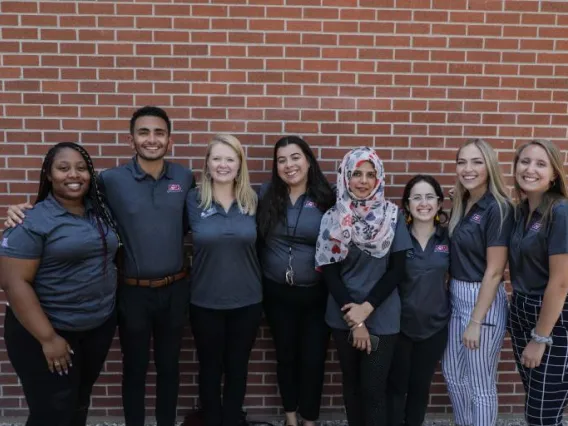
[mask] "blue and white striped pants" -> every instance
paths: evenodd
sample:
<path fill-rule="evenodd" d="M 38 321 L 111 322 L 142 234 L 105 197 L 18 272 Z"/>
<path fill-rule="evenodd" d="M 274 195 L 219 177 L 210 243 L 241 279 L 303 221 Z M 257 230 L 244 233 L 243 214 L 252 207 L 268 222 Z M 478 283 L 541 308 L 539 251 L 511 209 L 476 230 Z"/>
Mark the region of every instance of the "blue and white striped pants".
<path fill-rule="evenodd" d="M 520 362 L 523 351 L 531 339 L 531 330 L 536 326 L 541 310 L 543 296 L 535 295 L 529 295 L 513 292 L 509 321 L 509 331 L 511 336 L 513 351 L 517 365 L 527 396 L 525 402 L 525 414 L 527 425 L 536 426 L 562 426 L 563 414 L 564 410 L 568 404 L 568 301 L 565 301 L 564 307 L 552 331 L 553 345 L 545 348 L 540 366 L 532 369 L 525 368 Z"/>
<path fill-rule="evenodd" d="M 456 425 L 492 426 L 497 422 L 498 406 L 496 379 L 498 361 L 505 334 L 508 310 L 507 298 L 503 283 L 500 284 L 495 298 L 483 321 L 486 325 L 481 325 L 480 346 L 478 350 L 469 350 L 462 343 L 463 334 L 468 324 L 480 290 L 481 283 L 451 280 L 450 286 L 451 314 L 448 342 L 442 362 L 442 369 L 447 385 L 454 412 L 455 421 Z"/>

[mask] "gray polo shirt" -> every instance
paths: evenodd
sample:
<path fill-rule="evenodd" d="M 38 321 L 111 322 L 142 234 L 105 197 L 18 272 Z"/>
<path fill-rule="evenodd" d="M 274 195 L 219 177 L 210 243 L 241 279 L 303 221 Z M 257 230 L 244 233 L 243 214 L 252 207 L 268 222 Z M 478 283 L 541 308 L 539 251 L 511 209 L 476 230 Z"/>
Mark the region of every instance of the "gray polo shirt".
<path fill-rule="evenodd" d="M 285 284 L 285 276 L 289 260 L 289 249 L 291 246 L 293 256 L 292 265 L 295 275 L 295 285 L 300 286 L 314 285 L 320 281 L 321 273 L 315 270 L 315 253 L 320 224 L 323 213 L 318 207 L 313 199 L 306 194 L 297 199 L 294 206 L 288 198 L 287 223 L 280 222 L 276 225 L 262 245 L 259 253 L 263 275 L 270 280 L 278 283 Z M 263 185 L 260 192 L 262 198 L 267 186 Z"/>
<path fill-rule="evenodd" d="M 410 234 L 413 248 L 407 252 L 406 267 L 406 275 L 400 286 L 402 306 L 401 332 L 414 340 L 425 340 L 441 330 L 447 325 L 450 315 L 449 295 L 445 285 L 450 263 L 450 243 L 447 229 L 439 226 L 429 240 L 424 250 L 416 239 Z"/>
<path fill-rule="evenodd" d="M 190 170 L 178 164 L 166 161 L 163 173 L 157 180 L 143 171 L 134 157 L 131 161 L 124 165 L 104 171 L 100 175 L 100 180 L 104 189 L 108 205 L 116 221 L 120 237 L 124 245 L 124 260 L 121 266 L 123 276 L 144 279 L 160 278 L 180 272 L 184 265 L 184 237 L 187 231 L 184 212 L 187 193 L 194 183 L 192 174 Z"/>
<path fill-rule="evenodd" d="M 513 224 L 512 206 L 509 206 L 508 213 L 502 225 L 501 224 L 499 207 L 493 195 L 488 190 L 471 208 L 467 215 L 465 215 L 456 227 L 452 235 L 450 253 L 451 258 L 450 267 L 451 277 L 458 280 L 472 282 L 481 282 L 486 269 L 486 251 L 488 247 L 508 246 Z"/>
<path fill-rule="evenodd" d="M 341 278 L 353 300 L 357 303 L 362 303 L 375 285 L 387 271 L 390 253 L 408 250 L 412 248 L 412 243 L 402 214 L 399 214 L 396 227 L 394 239 L 388 254 L 381 258 L 372 257 L 352 244 L 349 248 L 348 256 L 341 262 Z M 365 322 L 370 334 L 385 335 L 395 334 L 400 331 L 401 305 L 398 289 L 395 289 L 385 301 L 375 309 Z M 326 321 L 329 326 L 336 329 L 350 330 L 343 318 L 343 314 L 340 307 L 333 297 L 329 294 L 326 312 Z"/>
<path fill-rule="evenodd" d="M 543 211 L 540 207 L 534 211 L 529 223 L 525 226 L 529 213 L 528 206 L 526 202 L 517 208 L 515 224 L 509 247 L 509 266 L 512 286 L 515 292 L 531 295 L 543 295 L 549 280 L 549 256 L 568 253 L 568 201 L 562 199 L 553 206 L 551 216 L 547 223 L 543 223 L 542 216 Z"/>
<path fill-rule="evenodd" d="M 193 238 L 193 258 L 191 282 L 191 303 L 197 306 L 212 309 L 234 309 L 262 302 L 262 294 L 260 266 L 256 250 L 256 240 L 257 232 L 255 216 L 241 213 L 236 200 L 227 213 L 218 203 L 213 203 L 210 209 L 205 210 L 199 207 L 200 197 L 197 189 L 192 189 L 187 196 L 187 210 Z"/>
<path fill-rule="evenodd" d="M 114 232 L 103 225 L 107 244 L 107 253 L 105 258 L 103 243 L 91 208 L 87 206 L 85 217 L 74 215 L 61 206 L 50 193 L 45 200 L 36 204 L 33 209 L 27 211 L 23 224 L 4 232 L 0 250 L 0 256 L 23 259 L 41 259 L 33 283 L 33 287 L 42 308 L 55 329 L 73 331 L 80 331 L 94 329 L 106 321 L 114 311 L 117 278 L 114 260 L 118 246 L 118 241 Z"/>

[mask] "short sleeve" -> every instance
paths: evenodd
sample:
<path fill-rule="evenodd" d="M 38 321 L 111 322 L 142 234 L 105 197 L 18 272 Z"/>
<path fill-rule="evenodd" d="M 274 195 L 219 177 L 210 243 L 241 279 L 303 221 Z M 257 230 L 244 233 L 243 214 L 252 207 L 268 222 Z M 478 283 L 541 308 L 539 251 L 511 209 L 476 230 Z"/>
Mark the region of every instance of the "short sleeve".
<path fill-rule="evenodd" d="M 395 234 L 393 242 L 391 248 L 391 252 L 395 252 L 404 251 L 408 250 L 412 248 L 412 242 L 405 221 L 404 216 L 400 211 L 397 220 L 397 224 L 395 230 Z"/>
<path fill-rule="evenodd" d="M 32 228 L 25 220 L 23 224 L 11 229 L 6 230 L 3 234 L 2 241 L 0 245 L 0 256 L 23 259 L 37 259 L 42 257 L 44 244 L 44 236 L 40 233 L 32 229 Z"/>
<path fill-rule="evenodd" d="M 551 221 L 548 231 L 548 254 L 551 255 L 563 254 L 568 253 L 568 204 L 562 203 L 553 207 Z"/>
<path fill-rule="evenodd" d="M 502 224 L 501 223 L 501 215 L 499 206 L 496 202 L 488 209 L 486 229 L 486 247 L 491 247 L 508 246 L 514 223 L 513 209 L 511 205 L 507 204 L 508 207 Z"/>

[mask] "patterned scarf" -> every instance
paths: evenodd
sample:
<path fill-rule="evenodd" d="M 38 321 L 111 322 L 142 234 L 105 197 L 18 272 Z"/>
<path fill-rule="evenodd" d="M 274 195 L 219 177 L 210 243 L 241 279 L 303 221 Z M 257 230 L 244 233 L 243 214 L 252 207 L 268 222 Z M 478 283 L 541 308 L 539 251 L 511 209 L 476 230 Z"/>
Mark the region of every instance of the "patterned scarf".
<path fill-rule="evenodd" d="M 335 206 L 326 212 L 322 219 L 316 249 L 316 265 L 320 266 L 341 261 L 347 257 L 349 244 L 353 243 L 361 250 L 373 257 L 382 258 L 388 253 L 394 238 L 398 215 L 398 207 L 384 198 L 385 177 L 383 164 L 374 150 L 366 147 L 361 147 L 353 150 L 345 155 L 338 171 L 337 186 L 337 202 Z M 357 198 L 349 189 L 349 181 L 354 171 L 365 161 L 369 162 L 373 165 L 376 172 L 376 182 L 375 186 L 367 198 L 363 200 Z"/>

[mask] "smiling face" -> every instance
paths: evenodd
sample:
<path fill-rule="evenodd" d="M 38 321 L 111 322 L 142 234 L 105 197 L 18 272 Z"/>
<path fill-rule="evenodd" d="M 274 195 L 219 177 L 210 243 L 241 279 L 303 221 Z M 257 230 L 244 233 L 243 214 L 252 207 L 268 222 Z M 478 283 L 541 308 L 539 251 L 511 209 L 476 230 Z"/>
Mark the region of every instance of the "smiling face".
<path fill-rule="evenodd" d="M 238 175 L 240 168 L 240 161 L 237 152 L 227 144 L 219 142 L 211 146 L 210 152 L 207 161 L 207 170 L 210 175 L 213 182 L 220 184 L 233 183 Z"/>
<path fill-rule="evenodd" d="M 407 208 L 411 215 L 414 222 L 426 222 L 430 223 L 433 222 L 435 217 L 439 210 L 440 206 L 439 199 L 434 188 L 427 181 L 419 181 L 411 189 Z"/>
<path fill-rule="evenodd" d="M 351 177 L 349 180 L 349 191 L 358 199 L 366 199 L 371 194 L 375 187 L 377 182 L 377 173 L 372 163 L 368 161 L 364 161 L 353 170 Z"/>
<path fill-rule="evenodd" d="M 52 183 L 52 192 L 55 198 L 59 200 L 75 201 L 82 200 L 89 190 L 91 177 L 85 160 L 79 152 L 71 148 L 64 148 L 59 150 L 53 159 L 51 169 L 47 178 Z"/>
<path fill-rule="evenodd" d="M 519 156 L 519 158 L 515 165 L 515 179 L 521 190 L 527 195 L 534 194 L 541 194 L 547 191 L 556 177 L 553 167 L 545 149 L 538 145 L 532 144 L 523 149 Z"/>
<path fill-rule="evenodd" d="M 485 161 L 482 152 L 473 144 L 468 144 L 460 149 L 457 160 L 456 167 L 456 171 L 458 179 L 465 189 L 471 193 L 482 192 L 487 188 L 488 173 Z"/>
<path fill-rule="evenodd" d="M 300 147 L 296 144 L 291 143 L 278 149 L 276 155 L 278 177 L 291 188 L 294 187 L 307 186 L 308 172 L 310 166 L 308 160 Z"/>
<path fill-rule="evenodd" d="M 171 140 L 169 135 L 166 121 L 160 117 L 152 116 L 141 116 L 135 121 L 133 132 L 130 136 L 130 141 L 138 157 L 147 161 L 157 161 L 163 159 L 167 152 L 171 144 Z"/>

